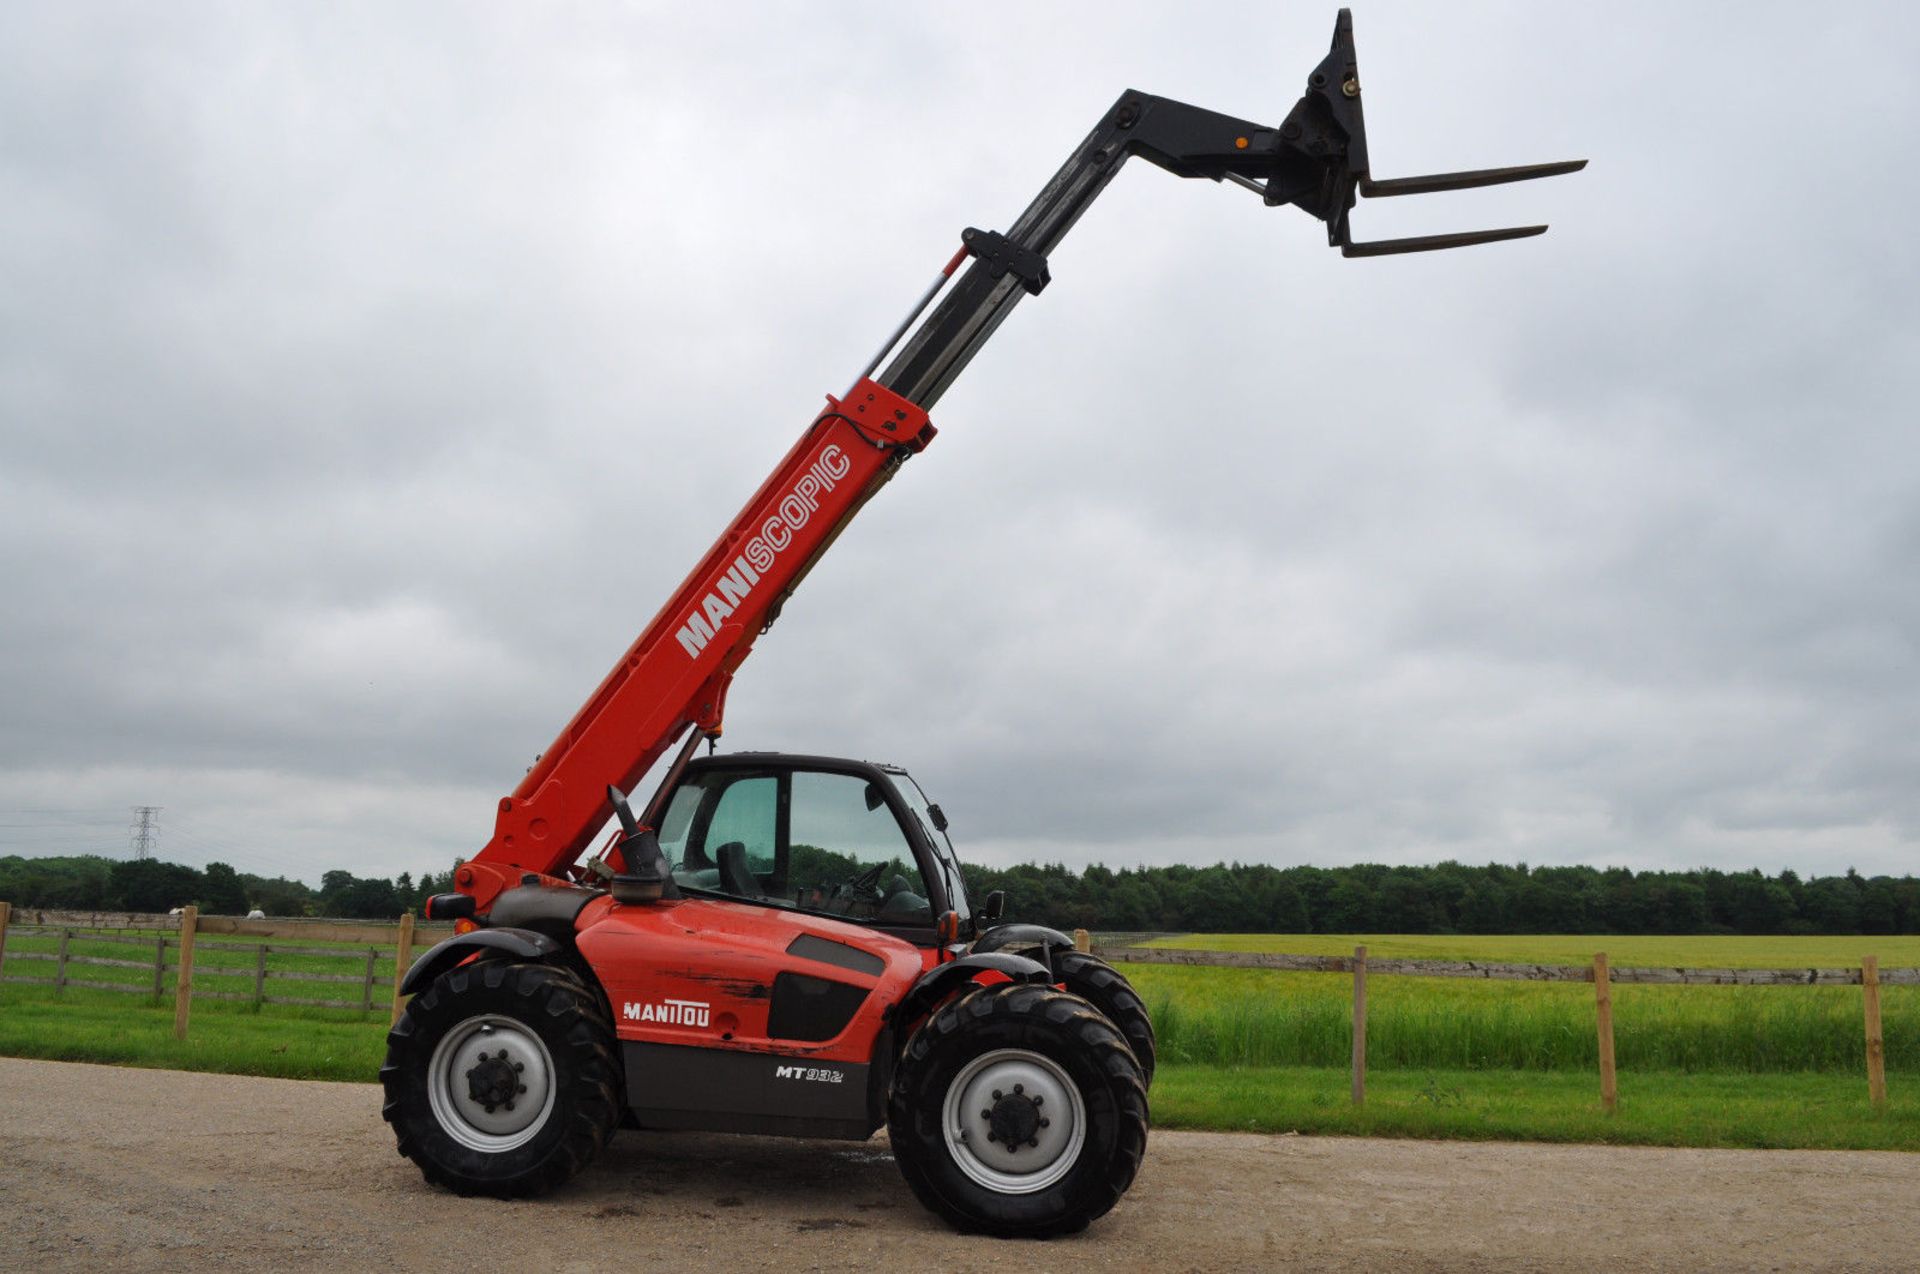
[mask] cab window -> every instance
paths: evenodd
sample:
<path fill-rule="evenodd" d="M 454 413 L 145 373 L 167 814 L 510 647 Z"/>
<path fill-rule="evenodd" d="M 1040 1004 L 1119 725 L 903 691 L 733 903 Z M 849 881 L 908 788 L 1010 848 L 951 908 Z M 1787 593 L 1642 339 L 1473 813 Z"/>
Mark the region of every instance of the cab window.
<path fill-rule="evenodd" d="M 930 902 L 912 847 L 881 787 L 866 777 L 823 771 L 796 771 L 780 774 L 720 772 L 705 773 L 682 785 L 671 798 L 657 834 L 680 887 L 751 901 L 796 907 L 883 925 L 922 926 L 932 921 Z"/>
<path fill-rule="evenodd" d="M 788 879 L 798 905 L 851 917 L 903 924 L 930 921 L 931 910 L 911 847 L 878 785 L 861 776 L 801 770 L 792 774 Z"/>
<path fill-rule="evenodd" d="M 760 893 L 765 877 L 774 873 L 778 854 L 779 777 L 771 775 L 711 775 L 678 788 L 665 811 L 658 833 L 661 848 L 671 867 L 675 882 L 685 887 L 745 896 Z M 728 860 L 723 877 L 722 860 Z"/>

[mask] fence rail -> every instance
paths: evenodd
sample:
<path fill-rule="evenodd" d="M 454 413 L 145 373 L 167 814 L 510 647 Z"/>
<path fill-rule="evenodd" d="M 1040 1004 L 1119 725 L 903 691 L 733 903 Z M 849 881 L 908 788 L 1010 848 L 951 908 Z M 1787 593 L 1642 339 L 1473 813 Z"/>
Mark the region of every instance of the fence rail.
<path fill-rule="evenodd" d="M 1267 970 L 1353 974 L 1352 1101 L 1357 1106 L 1364 1104 L 1366 1061 L 1366 985 L 1369 975 L 1468 978 L 1593 984 L 1602 1106 L 1611 1115 L 1618 1104 L 1614 1041 L 1615 1008 L 1610 990 L 1614 984 L 1773 986 L 1861 986 L 1869 1100 L 1879 1110 L 1887 1103 L 1880 989 L 1888 985 L 1920 985 L 1920 967 L 1880 969 L 1876 955 L 1865 955 L 1857 968 L 1748 968 L 1612 967 L 1605 952 L 1595 954 L 1591 966 L 1440 960 L 1371 958 L 1362 945 L 1350 957 L 1254 952 L 1229 952 L 1122 945 L 1093 947 L 1086 930 L 1075 930 L 1076 947 L 1095 952 L 1110 962 L 1263 969 Z"/>
<path fill-rule="evenodd" d="M 1651 966 L 1643 967 L 1612 967 L 1611 982 L 1662 985 L 1823 986 L 1862 985 L 1862 968 L 1700 968 Z M 1324 956 L 1123 946 L 1098 948 L 1099 954 L 1110 962 L 1125 962 L 1261 968 L 1306 972 L 1348 973 L 1353 969 L 1353 956 Z M 1593 982 L 1592 966 L 1446 960 L 1366 958 L 1370 973 L 1390 975 L 1560 982 Z M 1920 967 L 1881 969 L 1880 985 L 1920 985 Z"/>
<path fill-rule="evenodd" d="M 232 917 L 201 917 L 189 906 L 176 915 L 44 910 L 16 911 L 0 900 L 0 983 L 54 986 L 56 995 L 71 987 L 164 997 L 169 973 L 174 983 L 177 1038 L 185 1038 L 194 999 L 371 1011 L 378 991 L 391 980 L 391 1016 L 396 1021 L 404 1000 L 399 989 L 411 956 L 417 929 L 410 913 L 395 924 L 301 919 L 248 920 Z M 360 994 L 354 1000 L 268 993 L 268 982 L 358 986 Z M 271 956 L 362 961 L 358 973 L 330 972 L 268 967 Z M 356 944 L 344 947 L 224 942 L 199 944 L 197 962 L 195 937 L 199 936 L 289 938 L 311 942 L 334 941 Z M 69 971 L 75 967 L 142 970 L 152 976 L 137 983 L 76 978 Z M 151 958 L 136 960 L 75 952 L 74 944 L 134 945 L 151 949 Z M 53 965 L 53 976 L 8 971 L 8 962 Z M 18 950 L 19 939 L 58 939 L 54 951 Z M 421 926 L 428 938 L 451 930 L 446 926 Z M 221 962 L 219 956 L 250 956 L 245 964 Z M 234 980 L 251 980 L 250 991 L 229 989 Z"/>

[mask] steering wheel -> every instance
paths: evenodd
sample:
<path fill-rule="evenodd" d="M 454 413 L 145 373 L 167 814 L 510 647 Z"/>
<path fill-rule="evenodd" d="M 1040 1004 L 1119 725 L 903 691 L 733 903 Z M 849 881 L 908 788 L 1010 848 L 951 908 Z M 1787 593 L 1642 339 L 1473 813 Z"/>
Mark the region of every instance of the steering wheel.
<path fill-rule="evenodd" d="M 877 863 L 834 888 L 832 897 L 836 900 L 877 903 L 883 900 L 877 884 L 888 863 Z"/>

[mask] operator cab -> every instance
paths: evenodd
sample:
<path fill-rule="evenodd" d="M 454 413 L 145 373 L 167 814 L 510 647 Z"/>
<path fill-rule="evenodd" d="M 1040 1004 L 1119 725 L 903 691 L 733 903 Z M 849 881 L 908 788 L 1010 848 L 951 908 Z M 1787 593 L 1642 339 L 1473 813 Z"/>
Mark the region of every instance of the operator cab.
<path fill-rule="evenodd" d="M 946 820 L 903 768 L 846 759 L 766 753 L 741 753 L 690 760 L 662 810 L 657 840 L 682 893 L 810 912 L 871 926 L 922 946 L 936 945 L 936 918 L 949 909 L 957 913 L 964 936 L 974 930 L 959 867 L 945 830 Z"/>

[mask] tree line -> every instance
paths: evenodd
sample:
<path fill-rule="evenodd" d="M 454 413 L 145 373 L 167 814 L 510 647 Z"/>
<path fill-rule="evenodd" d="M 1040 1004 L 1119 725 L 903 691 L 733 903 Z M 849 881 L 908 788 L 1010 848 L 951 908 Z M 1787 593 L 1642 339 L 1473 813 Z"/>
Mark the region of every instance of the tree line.
<path fill-rule="evenodd" d="M 1856 872 L 1804 879 L 1791 870 L 1768 876 L 1757 870 L 1633 871 L 1623 868 L 1441 864 L 1425 866 L 1274 867 L 1255 863 L 1115 869 L 1096 865 L 1076 873 L 1060 865 L 1018 865 L 1007 870 L 965 867 L 969 895 L 976 907 L 989 889 L 1007 892 L 1007 917 L 1069 928 L 1121 931 L 1312 933 L 1558 933 L 1799 935 L 1920 933 L 1920 881 L 1912 877 L 1863 877 Z"/>
<path fill-rule="evenodd" d="M 1444 862 L 1428 866 L 1275 867 L 1256 864 L 1070 870 L 1060 864 L 1025 864 L 1005 869 L 966 866 L 967 890 L 976 910 L 990 890 L 1007 892 L 1007 919 L 1108 931 L 1324 933 L 1906 934 L 1920 932 L 1920 879 L 1844 874 L 1803 879 L 1795 872 L 1655 871 Z M 428 896 L 453 890 L 452 871 L 363 879 L 341 869 L 325 872 L 317 889 L 297 880 L 249 875 L 217 861 L 199 869 L 169 862 L 82 857 L 0 859 L 0 897 L 22 907 L 163 912 L 192 902 L 207 914 L 242 915 L 257 908 L 269 915 L 385 919 L 420 908 Z"/>
<path fill-rule="evenodd" d="M 240 873 L 227 863 L 211 862 L 203 869 L 157 860 L 115 860 L 97 856 L 33 858 L 0 857 L 0 897 L 20 907 L 160 913 L 193 903 L 205 914 L 244 915 L 255 909 L 272 916 L 312 916 L 391 920 L 404 912 L 419 909 L 429 895 L 453 890 L 452 868 L 442 874 L 427 873 L 416 882 L 408 872 L 393 878 L 360 878 L 340 869 L 325 872 L 318 890 L 299 880 Z"/>

